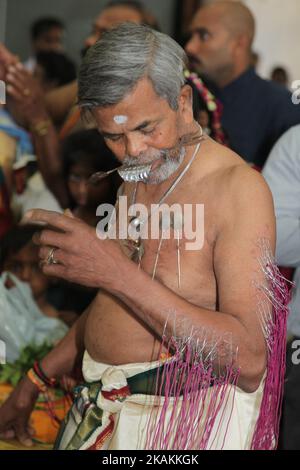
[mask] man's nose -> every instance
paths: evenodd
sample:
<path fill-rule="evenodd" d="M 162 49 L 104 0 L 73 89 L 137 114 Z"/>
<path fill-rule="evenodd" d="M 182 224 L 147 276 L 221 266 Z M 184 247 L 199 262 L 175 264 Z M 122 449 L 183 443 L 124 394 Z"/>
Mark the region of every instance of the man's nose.
<path fill-rule="evenodd" d="M 185 46 L 185 50 L 188 55 L 192 55 L 196 56 L 199 51 L 199 42 L 195 34 L 193 34 Z"/>
<path fill-rule="evenodd" d="M 99 38 L 96 34 L 91 34 L 90 36 L 86 38 L 84 43 L 86 47 L 91 47 L 96 43 Z"/>
<path fill-rule="evenodd" d="M 133 136 L 127 137 L 126 142 L 126 152 L 127 156 L 132 157 L 138 157 L 141 153 L 146 151 L 148 148 L 147 144 L 144 141 L 143 136 L 141 136 L 135 135 L 137 136 Z"/>

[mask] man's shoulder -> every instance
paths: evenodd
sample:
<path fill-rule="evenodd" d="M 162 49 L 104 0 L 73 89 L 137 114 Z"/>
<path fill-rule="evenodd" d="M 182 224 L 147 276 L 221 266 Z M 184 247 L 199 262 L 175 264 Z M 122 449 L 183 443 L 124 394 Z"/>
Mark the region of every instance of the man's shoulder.
<path fill-rule="evenodd" d="M 261 77 L 255 72 L 251 77 L 251 82 L 253 85 L 257 95 L 257 99 L 261 99 L 261 98 L 271 106 L 273 105 L 276 106 L 286 106 L 291 109 L 293 104 L 292 99 L 292 92 L 286 87 L 273 81 Z M 281 109 L 276 109 L 276 112 L 280 113 Z M 299 114 L 300 112 L 300 105 L 299 108 Z"/>
<path fill-rule="evenodd" d="M 273 198 L 271 191 L 262 174 L 250 167 L 246 166 L 237 166 L 231 170 L 228 195 L 227 203 L 224 207 L 223 217 L 226 221 L 226 225 L 241 226 L 245 224 L 249 227 L 249 231 L 264 230 L 264 228 L 275 232 L 275 218 Z"/>
<path fill-rule="evenodd" d="M 291 92 L 284 86 L 271 80 L 262 77 L 255 72 L 252 76 L 251 80 L 254 83 L 263 90 L 268 92 L 272 95 L 281 96 L 290 96 Z"/>
<path fill-rule="evenodd" d="M 213 188 L 217 190 L 216 196 L 225 201 L 230 201 L 235 204 L 240 199 L 253 198 L 256 194 L 256 198 L 260 195 L 264 196 L 269 193 L 269 189 L 262 175 L 256 170 L 251 167 L 240 156 L 230 149 L 224 146 L 219 144 L 211 139 L 207 139 L 202 149 L 203 153 L 198 160 L 198 166 L 200 178 L 202 179 L 201 170 L 202 163 L 205 168 L 205 175 L 206 181 L 210 181 Z"/>
<path fill-rule="evenodd" d="M 300 116 L 300 106 L 296 106 L 293 102 L 292 93 L 289 89 L 284 86 L 274 82 L 270 80 L 267 80 L 257 76 L 259 81 L 259 86 L 261 90 L 261 94 L 263 94 L 265 98 L 268 102 L 271 107 L 274 106 L 274 110 L 279 116 L 284 114 L 284 110 L 288 110 L 290 112 L 294 112 Z"/>
<path fill-rule="evenodd" d="M 202 145 L 197 163 L 199 170 L 204 167 L 208 175 L 216 176 L 222 178 L 226 178 L 231 171 L 235 166 L 242 166 L 249 167 L 246 163 L 239 155 L 229 148 L 225 146 L 218 143 L 210 138 L 206 138 Z M 200 171 L 200 175 L 202 176 Z"/>
<path fill-rule="evenodd" d="M 207 136 L 206 136 L 202 142 L 199 156 L 201 161 L 201 158 L 208 158 L 214 162 L 218 162 L 221 165 L 225 166 L 228 164 L 229 160 L 234 161 L 239 161 L 243 162 L 242 158 L 232 150 L 228 147 L 215 141 L 215 140 Z"/>
<path fill-rule="evenodd" d="M 274 225 L 275 221 L 273 198 L 271 191 L 264 178 L 258 171 L 245 164 L 233 165 L 226 173 L 223 194 L 220 195 L 220 201 L 218 213 L 219 217 L 219 230 L 227 230 L 231 231 L 234 226 L 237 231 L 238 227 L 249 226 L 249 232 L 263 229 L 268 227 L 275 231 Z"/>
<path fill-rule="evenodd" d="M 206 158 L 211 159 L 211 165 L 214 169 L 213 176 L 217 179 L 220 190 L 225 198 L 234 202 L 238 202 L 238 200 L 248 198 L 269 196 L 270 192 L 269 188 L 263 176 L 258 171 L 254 169 L 240 157 L 240 156 L 230 149 L 213 141 L 210 139 L 206 148 Z"/>
<path fill-rule="evenodd" d="M 237 164 L 232 167 L 228 175 L 228 187 L 230 188 L 231 192 L 234 197 L 241 196 L 247 196 L 263 194 L 269 193 L 269 188 L 262 174 L 247 164 Z"/>
<path fill-rule="evenodd" d="M 274 221 L 274 210 L 272 194 L 263 176 L 256 170 L 250 166 L 233 151 L 211 140 L 202 150 L 206 150 L 204 158 L 205 162 L 209 161 L 210 167 L 205 177 L 205 186 L 202 179 L 196 187 L 198 188 L 205 187 L 209 196 L 208 201 L 213 203 L 209 206 L 214 212 L 214 219 L 219 233 L 224 230 L 231 230 L 232 226 L 239 226 L 250 217 L 254 224 L 261 224 L 265 222 L 271 226 Z M 200 158 L 198 162 L 200 168 Z"/>

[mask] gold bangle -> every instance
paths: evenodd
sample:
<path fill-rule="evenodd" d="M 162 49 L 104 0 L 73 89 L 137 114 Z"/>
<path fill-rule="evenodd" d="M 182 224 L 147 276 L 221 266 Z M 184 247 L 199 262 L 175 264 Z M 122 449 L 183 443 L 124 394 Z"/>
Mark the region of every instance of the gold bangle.
<path fill-rule="evenodd" d="M 49 127 L 52 125 L 52 121 L 50 120 L 43 120 L 31 127 L 31 129 L 32 133 L 37 134 L 37 135 L 42 137 L 48 134 Z"/>

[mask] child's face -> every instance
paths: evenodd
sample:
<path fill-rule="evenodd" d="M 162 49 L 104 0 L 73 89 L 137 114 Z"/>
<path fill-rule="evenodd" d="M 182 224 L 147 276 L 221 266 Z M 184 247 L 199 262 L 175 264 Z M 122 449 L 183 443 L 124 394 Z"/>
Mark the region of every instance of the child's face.
<path fill-rule="evenodd" d="M 31 288 L 34 298 L 37 299 L 45 293 L 49 284 L 49 280 L 43 273 L 39 265 L 40 260 L 38 254 L 38 248 L 30 241 L 26 246 L 16 253 L 9 256 L 4 265 L 4 270 L 8 271 L 15 275 L 20 280 L 29 284 Z"/>
<path fill-rule="evenodd" d="M 91 167 L 86 166 L 82 163 L 78 163 L 71 166 L 70 171 L 68 178 L 68 187 L 72 197 L 75 202 L 77 206 L 92 207 L 96 207 L 100 204 L 107 201 L 110 189 L 110 183 L 109 179 L 103 180 L 100 185 L 95 186 L 88 183 L 89 179 L 95 171 Z"/>

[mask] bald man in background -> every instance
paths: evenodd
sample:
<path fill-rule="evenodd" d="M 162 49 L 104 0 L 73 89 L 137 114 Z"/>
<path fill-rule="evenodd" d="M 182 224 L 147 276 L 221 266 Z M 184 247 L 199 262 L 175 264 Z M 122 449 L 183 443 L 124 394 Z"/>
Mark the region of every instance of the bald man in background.
<path fill-rule="evenodd" d="M 242 2 L 226 0 L 219 0 L 200 8 L 193 19 L 191 26 L 191 37 L 186 46 L 186 51 L 190 58 L 191 67 L 211 83 L 212 90 L 224 105 L 222 124 L 228 135 L 231 147 L 247 161 L 257 166 L 262 167 L 273 145 L 286 130 L 300 122 L 300 106 L 293 105 L 290 92 L 277 84 L 264 80 L 257 75 L 252 65 L 252 47 L 255 34 L 255 20 L 250 10 Z"/>

